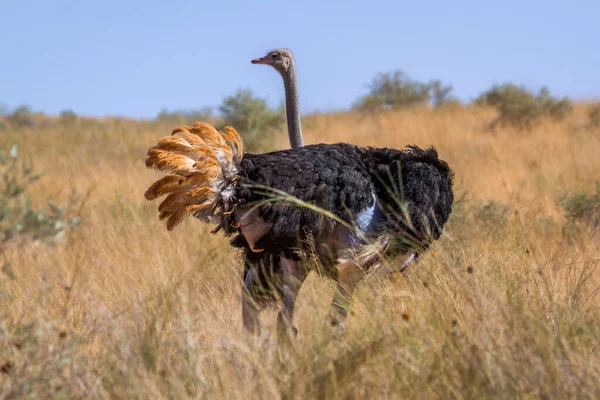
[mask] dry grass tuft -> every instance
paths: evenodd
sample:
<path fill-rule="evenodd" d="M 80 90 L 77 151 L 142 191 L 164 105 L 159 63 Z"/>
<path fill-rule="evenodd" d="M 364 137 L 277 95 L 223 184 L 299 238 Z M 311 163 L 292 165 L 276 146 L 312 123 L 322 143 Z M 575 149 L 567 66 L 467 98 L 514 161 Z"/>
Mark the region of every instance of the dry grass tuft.
<path fill-rule="evenodd" d="M 598 296 L 600 246 L 597 233 L 585 228 L 569 232 L 555 200 L 563 193 L 594 188 L 600 169 L 600 137 L 588 128 L 584 107 L 578 106 L 567 122 L 546 122 L 526 132 L 509 129 L 487 130 L 495 112 L 471 107 L 410 111 L 363 117 L 352 114 L 316 115 L 305 118 L 306 143 L 346 141 L 362 145 L 403 147 L 407 144 L 434 145 L 456 172 L 457 207 L 442 239 L 416 264 L 390 281 L 375 281 L 359 286 L 342 342 L 331 342 L 324 322 L 334 285 L 311 274 L 302 291 L 297 309 L 298 339 L 291 353 L 279 352 L 273 337 L 274 313 L 264 313 L 265 331 L 257 338 L 248 338 L 241 330 L 239 266 L 225 239 L 194 220 L 187 220 L 176 230 L 168 233 L 156 216 L 156 205 L 143 199 L 144 191 L 158 176 L 143 165 L 147 149 L 167 132 L 150 123 L 131 121 L 109 122 L 65 130 L 24 131 L 0 138 L 0 146 L 19 141 L 22 154 L 29 154 L 35 167 L 47 172 L 34 188 L 34 202 L 41 205 L 49 197 L 66 201 L 72 187 L 82 194 L 93 189 L 82 212 L 86 222 L 69 234 L 67 245 L 49 249 L 30 247 L 5 253 L 16 277 L 0 276 L 0 398 L 96 397 L 101 398 L 516 398 L 598 398 L 600 394 L 600 314 Z M 282 131 L 278 147 L 288 147 Z"/>

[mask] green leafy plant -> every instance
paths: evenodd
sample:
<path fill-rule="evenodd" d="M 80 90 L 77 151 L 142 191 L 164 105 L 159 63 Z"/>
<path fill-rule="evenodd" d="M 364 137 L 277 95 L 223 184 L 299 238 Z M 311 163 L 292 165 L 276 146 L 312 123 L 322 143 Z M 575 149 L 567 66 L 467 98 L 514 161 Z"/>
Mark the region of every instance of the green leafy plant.
<path fill-rule="evenodd" d="M 489 106 L 495 107 L 498 111 L 498 117 L 492 124 L 492 128 L 498 125 L 515 127 L 519 129 L 529 129 L 539 122 L 544 117 L 548 117 L 558 121 L 565 119 L 572 110 L 572 105 L 569 99 L 565 97 L 561 99 L 551 96 L 549 90 L 545 87 L 541 88 L 537 96 L 523 87 L 508 83 L 509 84 L 496 85 L 483 93 L 473 102 L 478 105 Z"/>
<path fill-rule="evenodd" d="M 369 93 L 357 100 L 353 107 L 358 111 L 375 112 L 390 109 L 399 109 L 431 104 L 438 107 L 453 99 L 451 93 L 453 89 L 452 86 L 445 85 L 439 80 L 432 80 L 429 82 L 420 82 L 412 79 L 400 70 L 391 72 L 378 74 L 372 81 L 369 86 Z"/>
<path fill-rule="evenodd" d="M 590 226 L 595 228 L 600 226 L 600 182 L 596 182 L 596 186 L 595 193 L 589 194 L 582 191 L 578 191 L 572 194 L 567 194 L 560 197 L 558 202 L 563 209 L 568 222 L 572 225 L 581 224 Z"/>
<path fill-rule="evenodd" d="M 69 126 L 73 124 L 77 121 L 78 117 L 76 113 L 73 111 L 69 109 L 60 112 L 59 117 L 58 119 L 61 124 L 65 126 Z"/>
<path fill-rule="evenodd" d="M 283 105 L 276 110 L 270 109 L 265 100 L 254 95 L 252 91 L 248 90 L 239 90 L 234 94 L 225 98 L 219 108 L 222 118 L 222 122 L 223 126 L 228 125 L 233 126 L 242 136 L 246 147 L 250 152 L 255 151 L 267 150 L 273 146 L 277 132 L 284 127 L 285 119 L 285 111 Z"/>
<path fill-rule="evenodd" d="M 19 158 L 17 145 L 13 145 L 9 151 L 0 150 L 0 252 L 6 249 L 20 246 L 27 243 L 55 243 L 63 239 L 66 231 L 76 226 L 81 222 L 81 217 L 73 215 L 75 200 L 68 206 L 57 204 L 52 200 L 48 200 L 48 210 L 34 208 L 28 193 L 29 186 L 40 178 L 41 174 L 34 173 L 31 167 L 22 162 Z"/>
<path fill-rule="evenodd" d="M 30 128 L 35 126 L 35 119 L 34 114 L 29 106 L 24 105 L 17 108 L 10 113 L 7 114 L 4 118 L 9 124 L 12 128 Z"/>

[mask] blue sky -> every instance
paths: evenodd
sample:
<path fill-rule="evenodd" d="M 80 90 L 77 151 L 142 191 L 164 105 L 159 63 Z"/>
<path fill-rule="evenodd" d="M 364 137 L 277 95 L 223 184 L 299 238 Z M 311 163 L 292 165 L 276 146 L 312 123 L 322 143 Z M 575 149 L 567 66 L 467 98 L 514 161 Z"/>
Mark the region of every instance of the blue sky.
<path fill-rule="evenodd" d="M 67 107 L 83 115 L 118 115 L 136 117 L 154 117 L 162 108 L 187 109 L 218 105 L 222 98 L 240 88 L 249 88 L 275 106 L 283 97 L 282 81 L 275 71 L 267 67 L 250 64 L 250 60 L 275 47 L 290 47 L 296 56 L 302 111 L 344 109 L 366 90 L 366 85 L 379 72 L 401 69 L 417 80 L 437 78 L 453 85 L 458 98 L 468 100 L 495 83 L 510 81 L 536 88 L 547 84 L 552 93 L 585 99 L 600 96 L 600 1 L 596 0 L 414 1 L 336 1 L 314 0 L 292 1 L 126 1 L 2 0 L 0 7 L 0 102 L 12 107 L 25 103 L 37 110 L 54 114 Z"/>

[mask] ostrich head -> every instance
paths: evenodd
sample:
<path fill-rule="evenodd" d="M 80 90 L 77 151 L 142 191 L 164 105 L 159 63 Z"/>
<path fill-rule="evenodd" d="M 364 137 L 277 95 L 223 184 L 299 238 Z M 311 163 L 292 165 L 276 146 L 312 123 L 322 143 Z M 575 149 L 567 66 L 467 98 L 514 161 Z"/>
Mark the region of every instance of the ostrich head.
<path fill-rule="evenodd" d="M 292 54 L 289 50 L 285 49 L 276 49 L 269 52 L 264 56 L 259 58 L 253 59 L 251 62 L 254 64 L 261 64 L 270 65 L 283 75 L 287 73 L 293 65 L 293 58 Z"/>
<path fill-rule="evenodd" d="M 268 52 L 265 56 L 251 60 L 252 64 L 261 64 L 270 65 L 279 72 L 283 79 L 285 89 L 286 103 L 286 112 L 288 128 L 288 132 L 291 148 L 294 149 L 304 146 L 304 142 L 301 128 L 299 102 L 294 60 L 291 51 L 287 49 L 276 49 Z"/>

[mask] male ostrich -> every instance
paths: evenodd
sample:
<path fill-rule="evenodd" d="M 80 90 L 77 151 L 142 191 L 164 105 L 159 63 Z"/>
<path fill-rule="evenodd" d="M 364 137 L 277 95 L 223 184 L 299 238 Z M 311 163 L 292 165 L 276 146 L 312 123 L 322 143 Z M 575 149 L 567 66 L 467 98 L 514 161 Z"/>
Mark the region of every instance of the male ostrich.
<path fill-rule="evenodd" d="M 242 296 L 243 317 L 244 325 L 248 330 L 254 330 L 257 325 L 257 315 L 267 305 L 274 304 L 277 297 L 287 299 L 283 296 L 284 284 L 283 273 L 280 252 L 271 253 L 266 251 L 256 252 L 252 250 L 243 234 L 238 234 L 231 244 L 242 249 L 242 259 L 244 266 Z M 263 57 L 253 59 L 252 63 L 272 66 L 283 78 L 286 102 L 286 112 L 288 127 L 288 132 L 291 148 L 295 149 L 303 146 L 303 141 L 300 117 L 295 63 L 292 53 L 287 49 L 276 49 L 269 52 Z M 356 215 L 357 229 L 366 228 L 366 222 L 374 211 L 374 203 L 373 206 Z M 402 270 L 408 266 L 417 254 L 413 249 L 407 251 L 398 264 L 398 269 Z M 297 289 L 293 287 L 289 299 L 293 304 L 299 285 Z M 334 300 L 334 304 L 344 304 L 346 300 L 338 296 Z M 348 232 L 349 237 L 354 236 L 352 245 L 358 243 L 355 236 Z M 279 314 L 279 320 L 285 316 L 290 311 Z M 346 311 L 341 310 L 342 317 Z M 293 309 L 292 303 L 288 309 Z M 343 321 L 340 325 L 343 328 Z M 303 282 L 298 282 L 300 286 Z"/>
<path fill-rule="evenodd" d="M 297 114 L 297 93 L 290 97 L 285 90 L 290 139 L 295 149 L 261 154 L 244 154 L 242 140 L 233 128 L 227 127 L 221 133 L 205 122 L 178 128 L 149 149 L 146 165 L 168 173 L 150 187 L 144 196 L 151 200 L 167 195 L 159 207 L 159 219 L 167 219 L 167 229 L 172 230 L 188 213 L 205 222 L 216 224 L 215 232 L 221 229 L 228 235 L 235 235 L 232 244 L 243 249 L 244 270 L 243 323 L 248 330 L 256 330 L 259 310 L 280 296 L 284 302 L 278 317 L 278 331 L 283 334 L 296 331 L 291 324 L 296 297 L 309 271 L 300 261 L 312 254 L 322 263 L 324 271 L 338 282 L 330 313 L 331 322 L 342 330 L 354 288 L 366 275 L 385 269 L 387 257 L 403 255 L 398 269 L 402 269 L 439 237 L 451 211 L 453 199 L 452 184 L 453 174 L 446 163 L 438 159 L 435 149 L 421 149 L 412 145 L 403 150 L 354 146 L 349 144 L 319 144 L 302 147 L 299 119 L 290 123 L 290 115 Z M 273 65 L 284 77 L 293 63 L 286 51 L 276 50 L 253 62 Z M 266 187 L 290 195 L 303 202 L 321 208 L 325 213 L 288 201 L 273 202 Z M 294 103 L 296 111 L 289 112 L 289 105 Z"/>

